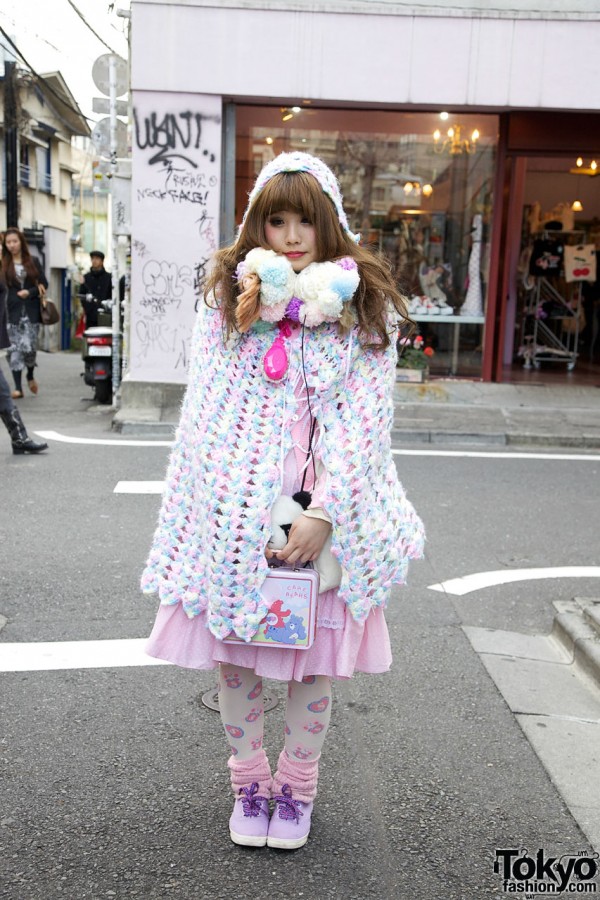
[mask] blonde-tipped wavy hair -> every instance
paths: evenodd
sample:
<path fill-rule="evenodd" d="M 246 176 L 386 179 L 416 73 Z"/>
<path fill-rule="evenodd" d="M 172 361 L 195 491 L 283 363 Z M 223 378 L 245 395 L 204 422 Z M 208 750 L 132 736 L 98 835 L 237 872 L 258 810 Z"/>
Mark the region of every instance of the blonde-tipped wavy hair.
<path fill-rule="evenodd" d="M 405 297 L 400 292 L 392 276 L 389 264 L 384 257 L 368 248 L 359 246 L 341 226 L 333 203 L 314 176 L 304 171 L 280 172 L 271 178 L 252 202 L 236 240 L 232 245 L 217 251 L 211 272 L 204 286 L 204 300 L 210 306 L 217 304 L 222 310 L 226 334 L 245 331 L 259 318 L 260 302 L 258 280 L 242 289 L 236 278 L 237 266 L 251 249 L 258 247 L 270 249 L 265 237 L 265 222 L 275 213 L 289 211 L 305 216 L 315 228 L 317 261 L 332 261 L 348 255 L 356 260 L 360 277 L 360 283 L 352 302 L 357 315 L 359 338 L 364 347 L 384 349 L 390 345 L 390 328 L 395 339 L 397 331 L 389 315 L 395 310 L 398 319 L 410 324 Z M 346 323 L 339 323 L 342 330 Z"/>

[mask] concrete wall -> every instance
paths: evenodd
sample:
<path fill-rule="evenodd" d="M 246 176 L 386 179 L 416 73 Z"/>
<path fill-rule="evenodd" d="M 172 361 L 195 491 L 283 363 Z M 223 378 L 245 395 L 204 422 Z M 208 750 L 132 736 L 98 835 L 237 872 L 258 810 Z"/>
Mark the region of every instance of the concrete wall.
<path fill-rule="evenodd" d="M 565 9 L 550 18 L 511 18 L 505 9 L 494 18 L 461 10 L 431 16 L 429 7 L 400 15 L 392 5 L 377 4 L 377 14 L 366 14 L 376 6 L 368 3 L 327 5 L 327 12 L 295 3 L 293 8 L 280 8 L 283 4 L 221 4 L 133 1 L 132 56 L 133 89 L 196 92 L 244 98 L 269 98 L 358 103 L 374 103 L 442 108 L 446 106 L 507 109 L 511 108 L 593 110 L 599 107 L 599 94 L 592 86 L 600 83 L 600 12 L 582 12 L 577 3 L 572 17 L 564 18 Z"/>
<path fill-rule="evenodd" d="M 184 383 L 187 375 L 189 348 L 201 283 L 218 244 L 220 203 L 221 134 L 221 98 L 199 94 L 137 91 L 133 95 L 134 116 L 133 129 L 131 289 L 131 335 L 128 380 L 169 383 Z"/>

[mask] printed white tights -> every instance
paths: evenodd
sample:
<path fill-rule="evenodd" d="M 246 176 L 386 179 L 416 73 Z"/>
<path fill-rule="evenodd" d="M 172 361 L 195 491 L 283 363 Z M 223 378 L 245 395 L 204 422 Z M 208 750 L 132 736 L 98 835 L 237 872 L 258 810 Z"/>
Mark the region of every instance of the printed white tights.
<path fill-rule="evenodd" d="M 266 797 L 281 792 L 284 784 L 291 786 L 295 799 L 310 803 L 316 794 L 318 775 L 318 762 L 329 724 L 331 712 L 331 682 L 327 676 L 306 676 L 301 682 L 289 681 L 285 723 L 285 745 L 279 757 L 277 769 L 273 780 L 267 757 L 263 748 L 264 716 L 262 693 L 262 679 L 251 670 L 221 663 L 219 670 L 219 704 L 222 720 L 232 755 L 228 762 L 233 790 L 236 796 L 240 788 L 256 782 L 261 795 Z"/>
<path fill-rule="evenodd" d="M 219 668 L 219 706 L 223 724 L 232 754 L 238 763 L 251 759 L 263 747 L 264 717 L 262 694 L 262 679 L 251 670 L 222 663 Z M 288 693 L 285 722 L 285 749 L 289 758 L 301 761 L 311 761 L 318 758 L 326 736 L 331 714 L 331 681 L 326 675 L 306 676 L 301 682 L 292 681 L 288 683 Z"/>

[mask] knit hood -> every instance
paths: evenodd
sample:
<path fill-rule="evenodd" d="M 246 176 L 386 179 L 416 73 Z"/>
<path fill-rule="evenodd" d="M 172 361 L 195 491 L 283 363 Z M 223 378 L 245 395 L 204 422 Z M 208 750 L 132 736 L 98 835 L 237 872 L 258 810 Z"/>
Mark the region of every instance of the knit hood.
<path fill-rule="evenodd" d="M 350 237 L 354 242 L 359 242 L 361 236 L 351 231 L 343 205 L 341 190 L 338 180 L 332 171 L 323 161 L 316 157 L 299 151 L 287 153 L 281 153 L 267 164 L 261 171 L 249 196 L 249 202 L 242 221 L 242 228 L 254 200 L 263 189 L 270 179 L 279 173 L 300 172 L 306 172 L 312 175 L 319 183 L 323 191 L 332 201 L 335 207 L 341 227 Z"/>

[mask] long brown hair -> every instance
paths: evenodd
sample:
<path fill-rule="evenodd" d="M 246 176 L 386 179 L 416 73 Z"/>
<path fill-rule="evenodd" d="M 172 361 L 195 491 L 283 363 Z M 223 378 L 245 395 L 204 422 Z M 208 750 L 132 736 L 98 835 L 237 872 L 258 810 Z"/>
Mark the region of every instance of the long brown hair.
<path fill-rule="evenodd" d="M 6 245 L 6 237 L 13 234 L 19 238 L 21 246 L 21 254 L 22 264 L 28 276 L 35 282 L 39 277 L 39 271 L 29 249 L 25 236 L 20 230 L 15 227 L 10 227 L 3 233 L 2 240 L 2 271 L 5 279 L 8 284 L 15 284 L 17 280 L 13 257 Z"/>
<path fill-rule="evenodd" d="M 254 247 L 270 248 L 265 237 L 264 226 L 269 217 L 277 212 L 290 211 L 305 216 L 315 228 L 317 261 L 327 261 L 349 256 L 356 260 L 361 278 L 353 303 L 357 314 L 360 340 L 363 346 L 384 349 L 390 345 L 390 308 L 395 309 L 401 319 L 408 321 L 406 301 L 398 289 L 386 259 L 370 249 L 357 245 L 341 227 L 334 205 L 314 176 L 305 172 L 287 172 L 274 175 L 254 200 L 236 241 L 231 245 L 216 252 L 212 269 L 204 288 L 204 298 L 207 305 L 212 305 L 209 297 L 214 296 L 218 305 L 222 310 L 227 336 L 240 329 L 236 314 L 238 306 L 239 288 L 235 274 L 237 266 Z"/>

